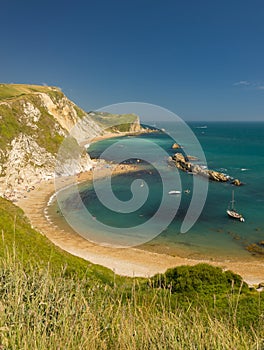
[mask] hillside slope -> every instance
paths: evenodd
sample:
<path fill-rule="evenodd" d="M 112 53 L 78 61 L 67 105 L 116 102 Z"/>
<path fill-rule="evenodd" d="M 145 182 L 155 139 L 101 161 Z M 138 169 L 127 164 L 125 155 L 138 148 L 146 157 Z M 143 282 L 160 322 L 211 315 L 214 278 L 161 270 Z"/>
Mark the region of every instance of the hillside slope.
<path fill-rule="evenodd" d="M 120 277 L 105 268 L 90 263 L 66 253 L 55 246 L 44 236 L 32 229 L 22 210 L 6 200 L 0 198 L 0 297 L 0 349 L 46 349 L 189 349 L 263 349 L 263 307 L 264 303 L 262 295 L 250 290 L 241 284 L 241 278 L 230 272 L 223 272 L 218 268 L 202 264 L 193 267 L 183 266 L 168 270 L 165 275 L 158 275 L 150 279 Z"/>
<path fill-rule="evenodd" d="M 54 171 L 57 161 L 57 153 L 64 138 L 71 132 L 72 139 L 69 147 L 79 147 L 85 140 L 93 138 L 107 132 L 107 124 L 102 124 L 99 119 L 94 118 L 94 114 L 99 116 L 102 114 L 92 113 L 88 114 L 67 98 L 58 88 L 45 86 L 14 84 L 0 84 L 0 196 L 14 201 L 20 197 L 22 193 L 28 190 L 37 183 L 54 177 Z M 70 175 L 91 169 L 93 163 L 88 154 L 83 153 L 80 162 L 61 162 L 59 175 Z M 138 116 L 122 116 L 107 114 L 109 124 L 112 117 L 115 124 L 117 120 L 122 120 L 122 125 L 126 123 L 126 131 L 138 131 L 140 127 Z M 114 131 L 119 132 L 118 125 Z"/>
<path fill-rule="evenodd" d="M 77 130 L 81 138 L 97 136 L 102 132 L 101 128 L 87 116 L 87 114 L 78 107 L 65 96 L 58 88 L 41 86 L 11 85 L 2 84 L 0 87 L 0 195 L 13 200 L 16 199 L 21 191 L 25 191 L 39 181 L 54 177 L 54 169 L 56 162 L 56 155 L 61 143 L 75 124 L 85 117 L 86 122 L 82 130 Z M 88 155 L 84 154 L 78 168 L 71 169 L 73 173 L 88 170 L 91 168 L 92 163 Z"/>
<path fill-rule="evenodd" d="M 114 278 L 114 273 L 106 268 L 101 266 L 92 264 L 80 258 L 74 256 L 62 250 L 49 241 L 46 237 L 32 228 L 28 219 L 22 210 L 14 204 L 7 200 L 0 197 L 0 229 L 1 233 L 0 244 L 0 260 L 5 259 L 7 252 L 15 252 L 16 259 L 25 266 L 30 266 L 38 270 L 40 270 L 49 266 L 51 273 L 57 276 L 63 271 L 65 276 L 74 276 L 78 279 L 81 279 L 85 276 L 94 281 L 98 281 L 111 284 Z M 121 282 L 125 279 L 121 277 L 115 277 Z"/>
<path fill-rule="evenodd" d="M 132 113 L 130 114 L 112 114 L 105 112 L 91 112 L 87 115 L 95 122 L 101 127 L 106 130 L 112 132 L 120 133 L 121 132 L 140 132 L 143 130 L 140 124 L 140 121 L 138 116 Z M 147 131 L 146 128 L 145 131 Z"/>

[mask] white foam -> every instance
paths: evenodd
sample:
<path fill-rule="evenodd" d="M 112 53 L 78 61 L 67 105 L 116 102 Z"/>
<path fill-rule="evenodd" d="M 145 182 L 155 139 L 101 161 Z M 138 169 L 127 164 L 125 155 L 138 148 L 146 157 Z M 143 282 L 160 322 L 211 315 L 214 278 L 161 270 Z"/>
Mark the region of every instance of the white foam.
<path fill-rule="evenodd" d="M 49 199 L 47 203 L 47 207 L 49 207 L 51 205 L 55 198 L 57 194 L 57 192 L 55 192 Z"/>

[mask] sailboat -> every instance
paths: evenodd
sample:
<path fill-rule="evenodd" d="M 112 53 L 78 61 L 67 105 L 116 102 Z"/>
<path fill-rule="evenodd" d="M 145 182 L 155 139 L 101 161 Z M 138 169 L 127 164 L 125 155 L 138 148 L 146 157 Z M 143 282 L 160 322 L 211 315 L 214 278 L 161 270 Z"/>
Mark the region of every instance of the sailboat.
<path fill-rule="evenodd" d="M 232 199 L 230 203 L 231 204 L 229 209 L 226 210 L 228 211 L 226 211 L 229 217 L 234 218 L 232 219 L 236 219 L 242 222 L 245 222 L 245 220 L 243 216 L 241 215 L 243 214 L 238 213 L 235 208 L 234 205 L 235 202 L 234 197 L 234 189 L 232 192 Z"/>

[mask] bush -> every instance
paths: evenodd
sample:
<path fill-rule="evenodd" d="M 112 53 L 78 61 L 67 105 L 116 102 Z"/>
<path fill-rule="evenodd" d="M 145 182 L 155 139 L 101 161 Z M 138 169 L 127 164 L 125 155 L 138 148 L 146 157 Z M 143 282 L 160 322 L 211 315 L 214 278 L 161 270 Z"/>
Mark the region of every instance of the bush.
<path fill-rule="evenodd" d="M 170 289 L 172 293 L 192 293 L 194 292 L 207 294 L 216 293 L 230 292 L 231 288 L 238 291 L 243 283 L 243 291 L 248 290 L 248 286 L 243 281 L 240 276 L 230 271 L 222 271 L 221 268 L 212 266 L 207 264 L 198 264 L 194 266 L 181 266 L 167 270 L 165 274 L 160 274 L 153 277 L 154 286 Z"/>

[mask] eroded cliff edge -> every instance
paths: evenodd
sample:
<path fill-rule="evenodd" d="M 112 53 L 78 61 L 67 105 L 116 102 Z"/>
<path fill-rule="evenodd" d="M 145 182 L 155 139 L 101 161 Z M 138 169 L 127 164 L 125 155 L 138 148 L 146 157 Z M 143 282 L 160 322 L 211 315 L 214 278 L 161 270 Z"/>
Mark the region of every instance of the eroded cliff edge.
<path fill-rule="evenodd" d="M 0 84 L 0 195 L 14 201 L 23 192 L 33 187 L 36 183 L 53 178 L 57 159 L 57 153 L 63 140 L 71 132 L 73 144 L 78 145 L 86 140 L 96 137 L 105 133 L 107 129 L 94 118 L 95 114 L 100 117 L 100 113 L 87 113 L 66 97 L 57 87 L 17 84 Z M 83 152 L 80 162 L 68 162 L 60 165 L 60 175 L 70 175 L 89 170 L 94 164 L 88 154 Z M 139 131 L 141 127 L 137 116 L 128 119 L 128 130 Z"/>

